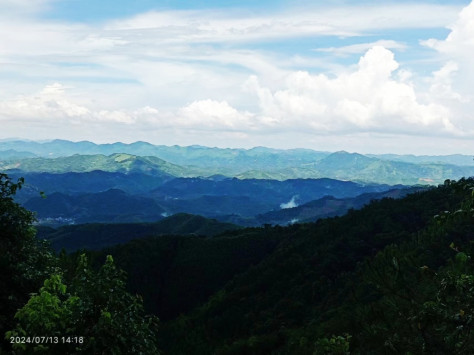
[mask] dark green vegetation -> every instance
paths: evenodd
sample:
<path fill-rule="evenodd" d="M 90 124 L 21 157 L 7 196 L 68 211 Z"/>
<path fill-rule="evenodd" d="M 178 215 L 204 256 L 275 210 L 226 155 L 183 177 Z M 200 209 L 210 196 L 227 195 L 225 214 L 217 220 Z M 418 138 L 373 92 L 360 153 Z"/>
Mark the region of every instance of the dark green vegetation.
<path fill-rule="evenodd" d="M 34 238 L 32 214 L 14 202 L 12 196 L 20 186 L 2 174 L 0 208 L 2 277 L 1 300 L 2 332 L 11 331 L 8 335 L 27 334 L 45 329 L 52 334 L 85 335 L 88 342 L 65 349 L 61 346 L 46 349 L 27 343 L 25 353 L 32 353 L 34 347 L 45 352 L 126 353 L 156 353 L 158 346 L 166 354 L 419 354 L 472 354 L 474 350 L 472 323 L 474 315 L 474 249 L 474 179 L 448 180 L 441 186 L 417 191 L 399 199 L 381 198 L 358 210 L 351 209 L 343 216 L 320 219 L 314 223 L 236 229 L 210 237 L 193 235 L 163 235 L 137 239 L 102 250 L 84 251 L 57 257 Z M 108 231 L 118 232 L 117 226 L 96 224 L 61 228 L 57 231 L 41 229 L 41 233 L 59 242 L 78 242 L 82 245 L 107 245 L 112 239 Z M 187 215 L 181 215 L 167 221 L 170 233 L 184 232 L 187 220 L 191 226 L 210 226 L 209 221 Z M 305 208 L 321 209 L 330 213 L 340 207 L 339 199 L 326 197 L 299 208 L 302 216 Z M 201 184 L 200 179 L 168 180 L 170 193 L 191 194 L 186 185 Z M 121 242 L 127 241 L 126 230 L 132 237 L 156 232 L 150 224 L 136 224 L 137 234 L 133 234 L 134 224 L 127 224 Z M 154 313 L 164 321 L 156 334 L 156 318 L 146 318 L 145 313 Z M 108 351 L 103 345 L 112 343 L 118 347 Z M 357 197 L 361 201 L 369 201 L 371 195 Z M 407 191 L 393 190 L 395 198 Z M 118 267 L 128 272 L 127 280 Z M 132 294 L 142 294 L 143 302 Z M 22 352 L 22 345 L 16 345 L 17 352 Z M 9 343 L 2 345 L 7 352 Z"/>
<path fill-rule="evenodd" d="M 247 229 L 241 232 L 234 232 L 214 238 L 175 236 L 165 236 L 135 240 L 123 246 L 117 246 L 95 254 L 98 259 L 102 260 L 104 255 L 109 254 L 113 255 L 118 265 L 126 270 L 129 276 L 129 291 L 143 295 L 146 310 L 158 314 L 161 320 L 169 320 L 183 313 L 190 311 L 195 307 L 207 301 L 210 296 L 221 288 L 236 275 L 246 271 L 272 253 L 281 240 L 281 235 L 274 234 L 271 229 L 266 230 L 256 229 Z"/>
<path fill-rule="evenodd" d="M 47 276 L 54 264 L 52 263 L 53 255 L 43 244 L 37 243 L 34 229 L 30 226 L 34 220 L 33 214 L 21 207 L 13 201 L 13 197 L 17 190 L 21 188 L 22 180 L 17 183 L 12 182 L 6 175 L 0 173 L 0 294 L 0 331 L 2 335 L 14 325 L 13 317 L 17 309 L 27 301 L 30 293 L 38 289 L 43 280 Z"/>
<path fill-rule="evenodd" d="M 157 317 L 144 315 L 141 299 L 128 293 L 125 287 L 125 274 L 115 267 L 111 256 L 107 256 L 105 264 L 96 272 L 91 269 L 84 254 L 80 255 L 77 262 L 64 254 L 57 258 L 46 246 L 35 238 L 35 232 L 31 225 L 34 219 L 31 213 L 13 201 L 14 194 L 22 187 L 23 181 L 14 182 L 6 175 L 0 173 L 0 331 L 2 338 L 0 345 L 0 353 L 27 354 L 37 353 L 52 354 L 74 354 L 78 353 L 95 354 L 157 354 L 156 335 Z"/>
<path fill-rule="evenodd" d="M 64 226 L 57 229 L 41 226 L 37 227 L 38 231 L 38 238 L 48 240 L 53 248 L 58 251 L 64 248 L 68 252 L 84 249 L 95 250 L 110 246 L 127 242 L 133 239 L 162 235 L 186 235 L 207 236 L 211 237 L 224 232 L 234 230 L 241 227 L 228 223 L 224 223 L 209 219 L 199 216 L 181 213 L 177 214 L 154 223 L 128 223 L 106 224 L 85 224 Z"/>
<path fill-rule="evenodd" d="M 473 200 L 474 180 L 460 180 L 426 191 L 414 193 L 398 200 L 388 198 L 376 201 L 358 211 L 352 210 L 345 216 L 320 220 L 316 223 L 278 227 L 239 230 L 211 239 L 192 237 L 161 237 L 135 241 L 94 255 L 114 254 L 117 264 L 129 272 L 129 289 L 143 293 L 147 310 L 165 313 L 167 321 L 159 332 L 159 342 L 165 352 L 171 354 L 308 354 L 343 353 L 347 348 L 353 353 L 471 354 L 474 349 L 474 340 L 470 333 L 474 307 L 471 290 L 474 277 L 471 243 L 474 232 Z M 183 312 L 187 313 L 172 320 L 168 320 Z"/>

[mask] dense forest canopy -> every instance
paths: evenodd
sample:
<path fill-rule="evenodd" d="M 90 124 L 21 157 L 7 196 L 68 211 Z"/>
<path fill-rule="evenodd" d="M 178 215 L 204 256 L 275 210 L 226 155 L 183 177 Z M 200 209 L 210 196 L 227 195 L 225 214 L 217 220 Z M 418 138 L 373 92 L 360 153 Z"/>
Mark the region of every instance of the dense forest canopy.
<path fill-rule="evenodd" d="M 474 179 L 447 180 L 438 187 L 412 193 L 401 199 L 382 198 L 358 210 L 351 210 L 343 216 L 321 219 L 313 223 L 238 229 L 210 237 L 194 235 L 165 235 L 140 238 L 102 250 L 55 254 L 35 236 L 32 214 L 14 201 L 13 196 L 24 184 L 3 174 L 1 178 L 1 249 L 2 274 L 1 331 L 6 337 L 1 351 L 60 353 L 110 353 L 225 354 L 333 354 L 359 353 L 468 354 L 474 352 L 474 340 L 471 332 L 474 303 L 471 290 L 474 286 L 473 241 L 474 231 Z M 56 344 L 10 343 L 11 337 L 34 336 L 40 332 L 53 336 L 82 336 L 82 343 Z M 161 318 L 161 327 L 157 332 L 157 317 Z"/>

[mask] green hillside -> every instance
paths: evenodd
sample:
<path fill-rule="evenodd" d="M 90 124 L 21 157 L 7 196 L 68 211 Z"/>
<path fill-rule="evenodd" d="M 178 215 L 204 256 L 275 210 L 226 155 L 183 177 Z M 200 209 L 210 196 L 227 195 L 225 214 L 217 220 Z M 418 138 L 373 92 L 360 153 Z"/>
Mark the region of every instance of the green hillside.
<path fill-rule="evenodd" d="M 42 172 L 57 173 L 80 172 L 89 172 L 99 170 L 109 172 L 131 173 L 136 172 L 145 173 L 149 175 L 166 176 L 187 176 L 188 170 L 182 167 L 167 162 L 157 157 L 142 157 L 121 153 L 117 153 L 108 156 L 100 154 L 92 155 L 81 155 L 77 154 L 70 156 L 50 159 L 46 158 L 37 158 L 23 159 L 12 162 L 8 161 L 0 162 L 0 170 L 19 170 L 25 172 Z"/>
<path fill-rule="evenodd" d="M 357 153 L 337 152 L 317 161 L 289 168 L 266 171 L 260 171 L 250 170 L 238 175 L 239 178 L 259 178 L 276 179 L 280 180 L 294 178 L 319 178 L 324 177 L 342 180 L 365 182 L 372 182 L 390 184 L 405 184 L 403 185 L 430 184 L 432 185 L 441 183 L 447 179 L 458 179 L 464 176 L 474 176 L 474 166 L 461 166 L 445 163 L 416 163 L 400 161 L 393 161 L 365 156 Z"/>
<path fill-rule="evenodd" d="M 148 174 L 166 176 L 210 176 L 219 175 L 244 179 L 270 179 L 281 180 L 303 178 L 330 178 L 342 180 L 378 183 L 411 185 L 418 184 L 428 184 L 435 185 L 447 179 L 457 179 L 474 175 L 474 164 L 472 157 L 464 155 L 436 156 L 419 156 L 386 154 L 380 155 L 371 154 L 367 155 L 342 151 L 333 153 L 315 151 L 307 149 L 295 149 L 285 150 L 260 147 L 249 149 L 226 149 L 197 146 L 160 146 L 138 141 L 131 144 L 118 143 L 98 145 L 90 142 L 73 142 L 56 140 L 44 143 L 14 141 L 0 142 L 0 149 L 10 158 L 0 161 L 0 170 L 18 169 L 24 172 L 80 172 L 98 170 L 110 172 L 140 172 Z M 27 154 L 35 154 L 43 158 L 26 159 Z"/>

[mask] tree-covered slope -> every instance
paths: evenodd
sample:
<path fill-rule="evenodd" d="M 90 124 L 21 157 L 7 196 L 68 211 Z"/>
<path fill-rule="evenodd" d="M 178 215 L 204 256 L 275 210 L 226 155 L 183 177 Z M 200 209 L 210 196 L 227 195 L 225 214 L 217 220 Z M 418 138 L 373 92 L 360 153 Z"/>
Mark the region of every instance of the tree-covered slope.
<path fill-rule="evenodd" d="M 242 231 L 236 231 L 214 238 L 207 238 L 192 236 L 165 236 L 134 240 L 128 244 L 112 247 L 98 254 L 99 261 L 106 254 L 112 254 L 118 265 L 127 272 L 130 292 L 143 295 L 146 311 L 155 313 L 163 320 L 173 319 L 182 313 L 189 312 L 195 307 L 203 303 L 236 275 L 241 273 L 256 265 L 273 251 L 281 240 L 282 235 L 276 234 L 270 229 L 265 230 L 255 229 L 246 229 Z"/>
<path fill-rule="evenodd" d="M 373 182 L 385 184 L 405 184 L 409 185 L 420 184 L 434 184 L 441 183 L 446 179 L 458 179 L 464 176 L 470 176 L 474 175 L 474 166 L 465 165 L 461 166 L 446 162 L 418 162 L 394 161 L 378 158 L 375 156 L 370 157 L 355 153 L 348 153 L 343 151 L 334 153 L 314 162 L 299 165 L 288 168 L 265 171 L 250 170 L 238 175 L 239 178 L 244 178 L 248 179 L 255 178 L 277 179 L 304 178 L 319 178 L 323 177 L 342 180 Z"/>
<path fill-rule="evenodd" d="M 277 212 L 286 207 L 304 203 L 330 195 L 340 198 L 353 197 L 363 193 L 382 192 L 391 189 L 390 185 L 365 184 L 329 179 L 297 179 L 281 181 L 252 179 L 246 180 L 219 177 L 203 178 L 175 178 L 150 175 L 138 172 L 130 174 L 115 172 L 91 171 L 93 172 L 56 174 L 46 173 L 34 173 L 26 174 L 26 184 L 16 199 L 29 209 L 35 211 L 42 224 L 50 223 L 127 222 L 148 222 L 160 219 L 164 216 L 183 212 L 251 226 L 259 225 L 263 223 L 255 219 L 256 215 L 271 211 Z M 46 198 L 39 197 L 41 191 L 46 194 Z M 17 177 L 19 173 L 11 175 Z"/>
<path fill-rule="evenodd" d="M 208 219 L 200 216 L 185 214 L 183 213 L 174 215 L 153 223 L 118 223 L 114 224 L 94 223 L 64 226 L 56 229 L 42 226 L 37 227 L 38 231 L 38 238 L 48 240 L 54 249 L 59 250 L 64 249 L 69 252 L 75 251 L 79 249 L 84 249 L 95 250 L 116 245 L 125 243 L 133 239 L 162 235 L 195 235 L 211 237 L 224 232 L 238 229 L 241 227 L 228 223 L 222 223 L 212 219 Z"/>
<path fill-rule="evenodd" d="M 298 223 L 313 222 L 322 218 L 338 216 L 345 214 L 350 209 L 359 209 L 373 201 L 388 197 L 391 198 L 401 198 L 408 194 L 425 189 L 421 187 L 414 187 L 412 188 L 392 189 L 381 192 L 364 193 L 354 197 L 338 198 L 331 196 L 326 196 L 320 199 L 314 200 L 295 207 L 281 209 L 276 211 L 272 211 L 257 215 L 255 218 L 261 224 L 277 224 L 284 225 Z"/>
<path fill-rule="evenodd" d="M 89 193 L 77 195 L 67 195 L 60 193 L 53 193 L 45 198 L 41 197 L 34 197 L 27 200 L 23 205 L 28 209 L 36 213 L 39 222 L 43 224 L 54 224 L 62 219 L 68 220 L 72 223 L 99 222 L 149 222 L 161 219 L 164 209 L 153 199 L 141 196 L 136 196 L 130 195 L 121 190 L 112 189 L 103 192 L 95 193 Z"/>
<path fill-rule="evenodd" d="M 467 195 L 463 185 L 448 185 L 433 190 L 412 194 L 401 200 L 384 199 L 376 201 L 359 211 L 350 211 L 346 216 L 321 220 L 314 224 L 296 225 L 285 228 L 274 228 L 273 234 L 282 236 L 282 240 L 276 250 L 258 265 L 237 276 L 216 294 L 204 305 L 188 315 L 167 325 L 162 340 L 170 354 L 203 354 L 208 353 L 231 354 L 293 353 L 313 354 L 317 340 L 337 334 L 350 333 L 355 352 L 369 353 L 396 352 L 380 345 L 376 327 L 372 329 L 373 339 L 366 333 L 354 310 L 362 311 L 367 322 L 382 322 L 387 329 L 379 332 L 385 336 L 398 330 L 390 325 L 390 316 L 385 320 L 382 308 L 376 314 L 366 311 L 386 294 L 397 297 L 397 288 L 392 289 L 364 281 L 372 273 L 379 273 L 379 282 L 393 277 L 393 266 L 410 256 L 410 247 L 407 255 L 397 255 L 396 259 L 385 258 L 387 265 L 367 271 L 363 266 L 364 260 L 378 260 L 379 256 L 372 259 L 390 245 L 412 243 L 420 234 L 429 236 L 419 242 L 423 257 L 411 266 L 412 270 L 422 270 L 425 264 L 435 272 L 440 266 L 449 265 L 449 243 L 452 238 L 456 244 L 469 242 L 473 226 L 472 215 L 468 218 L 467 229 L 448 236 L 437 232 L 441 238 L 438 243 L 433 235 L 433 216 L 443 211 L 455 211 Z M 416 288 L 418 275 L 406 276 L 412 284 L 403 287 Z M 403 322 L 400 316 L 396 322 Z M 392 304 L 393 312 L 397 306 Z"/>
<path fill-rule="evenodd" d="M 101 154 L 89 155 L 83 155 L 77 154 L 70 156 L 54 158 L 34 158 L 22 159 L 15 161 L 6 161 L 0 162 L 0 170 L 10 171 L 35 172 L 63 173 L 74 172 L 89 172 L 97 170 L 111 172 L 134 173 L 140 172 L 155 176 L 185 176 L 189 173 L 185 168 L 165 161 L 159 158 L 151 156 L 147 157 L 136 156 L 123 153 L 118 153 L 107 156 Z"/>

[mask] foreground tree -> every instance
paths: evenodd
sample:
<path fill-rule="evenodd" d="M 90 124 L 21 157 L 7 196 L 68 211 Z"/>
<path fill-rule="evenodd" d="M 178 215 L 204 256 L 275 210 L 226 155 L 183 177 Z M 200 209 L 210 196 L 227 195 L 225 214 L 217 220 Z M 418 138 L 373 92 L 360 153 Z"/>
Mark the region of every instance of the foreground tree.
<path fill-rule="evenodd" d="M 0 351 L 2 353 L 13 350 L 15 354 L 29 354 L 35 352 L 51 354 L 159 354 L 156 339 L 157 317 L 144 315 L 143 303 L 140 297 L 130 295 L 126 290 L 125 273 L 115 267 L 112 257 L 108 256 L 104 265 L 96 273 L 89 265 L 85 255 L 80 255 L 75 268 L 70 269 L 71 261 L 60 260 L 51 251 L 46 243 L 38 241 L 35 236 L 35 230 L 32 226 L 34 215 L 16 203 L 13 198 L 15 194 L 23 185 L 23 178 L 14 183 L 6 174 L 0 174 L 0 334 L 5 335 Z M 62 255 L 61 259 L 70 259 L 68 255 Z"/>
<path fill-rule="evenodd" d="M 15 317 L 18 321 L 16 328 L 5 335 L 11 340 L 23 337 L 44 336 L 49 337 L 41 343 L 42 339 L 36 339 L 14 344 L 14 349 L 24 353 L 43 352 L 50 354 L 92 353 L 97 354 L 159 354 L 156 342 L 156 330 L 158 319 L 153 316 L 144 316 L 142 301 L 139 297 L 130 295 L 126 290 L 124 273 L 115 267 L 111 256 L 108 256 L 106 262 L 97 273 L 89 268 L 85 255 L 80 255 L 75 275 L 68 287 L 59 273 L 48 278 L 38 294 L 34 294 L 23 308 L 18 311 Z"/>
<path fill-rule="evenodd" d="M 0 334 L 4 334 L 6 330 L 12 327 L 14 314 L 27 300 L 30 293 L 38 289 L 45 278 L 55 269 L 56 260 L 52 253 L 46 245 L 36 240 L 35 231 L 32 225 L 34 221 L 34 215 L 22 207 L 13 200 L 14 195 L 24 184 L 23 178 L 14 183 L 6 174 L 0 174 L 0 304 Z M 8 344 L 3 343 L 0 348 L 9 348 Z"/>

